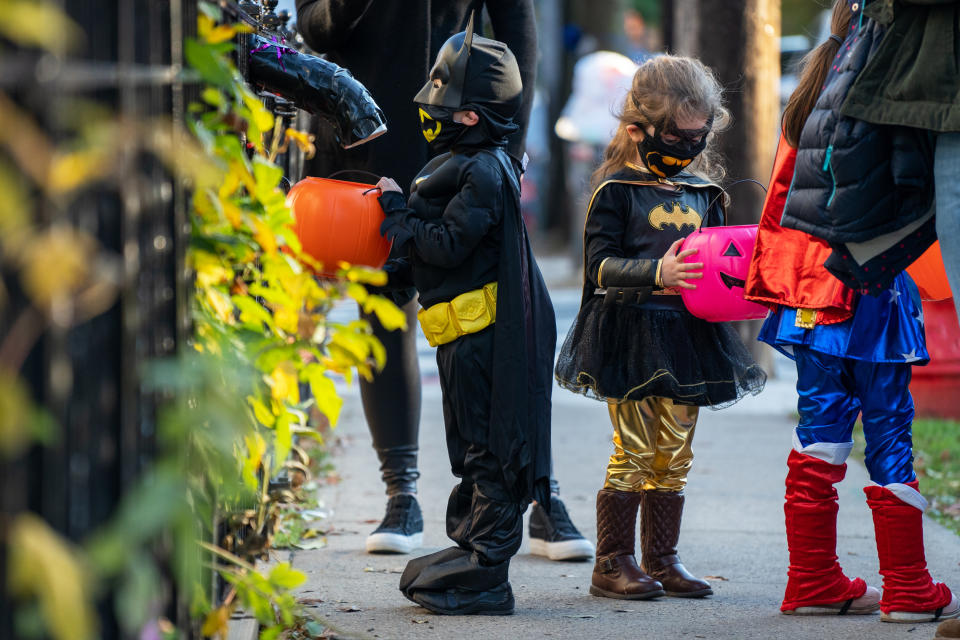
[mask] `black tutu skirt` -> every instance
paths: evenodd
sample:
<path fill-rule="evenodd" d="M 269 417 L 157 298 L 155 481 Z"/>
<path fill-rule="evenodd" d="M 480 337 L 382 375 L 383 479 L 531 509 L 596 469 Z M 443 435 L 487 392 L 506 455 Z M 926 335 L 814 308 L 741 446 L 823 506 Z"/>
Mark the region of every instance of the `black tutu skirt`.
<path fill-rule="evenodd" d="M 670 398 L 679 404 L 719 408 L 731 405 L 748 393 L 757 394 L 764 388 L 766 374 L 753 359 L 735 331 L 727 323 L 710 323 L 697 318 L 685 311 L 651 308 L 629 304 L 605 304 L 602 296 L 591 296 L 583 305 L 563 344 L 555 370 L 558 383 L 566 389 L 605 401 L 634 401 L 653 396 Z"/>

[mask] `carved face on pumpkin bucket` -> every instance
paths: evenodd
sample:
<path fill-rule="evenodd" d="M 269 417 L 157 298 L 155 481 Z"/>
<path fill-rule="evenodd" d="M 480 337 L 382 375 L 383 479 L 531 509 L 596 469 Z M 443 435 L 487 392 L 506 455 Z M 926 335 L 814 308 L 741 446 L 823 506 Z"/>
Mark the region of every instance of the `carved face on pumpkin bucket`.
<path fill-rule="evenodd" d="M 681 250 L 695 248 L 698 252 L 687 258 L 688 262 L 704 262 L 703 279 L 696 282 L 696 290 L 681 289 L 681 294 L 688 309 L 695 316 L 711 321 L 725 321 L 758 318 L 766 316 L 766 307 L 744 299 L 744 288 L 756 239 L 757 225 L 744 225 L 706 228 L 691 234 L 684 241 Z"/>

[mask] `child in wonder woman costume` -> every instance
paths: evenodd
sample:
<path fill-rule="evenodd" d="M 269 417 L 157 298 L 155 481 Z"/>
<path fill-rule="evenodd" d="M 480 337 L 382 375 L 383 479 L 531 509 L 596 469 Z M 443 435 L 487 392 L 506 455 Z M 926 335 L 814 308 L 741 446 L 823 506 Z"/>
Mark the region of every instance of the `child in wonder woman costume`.
<path fill-rule="evenodd" d="M 695 288 L 703 263 L 684 263 L 694 250 L 676 253 L 683 239 L 702 225 L 713 226 L 724 224 L 723 192 L 710 178 L 721 171 L 706 149 L 714 131 L 726 125 L 730 117 L 721 100 L 721 88 L 712 73 L 699 60 L 662 55 L 643 64 L 636 73 L 622 109 L 618 130 L 605 152 L 605 160 L 594 176 L 595 190 L 588 207 L 584 233 L 584 286 L 580 311 L 565 340 L 554 372 L 562 387 L 606 401 L 613 426 L 614 453 L 607 464 L 606 480 L 597 497 L 597 551 L 590 592 L 596 596 L 626 599 L 645 599 L 659 596 L 702 597 L 712 594 L 710 584 L 686 571 L 677 554 L 686 479 L 693 458 L 691 445 L 700 406 L 729 406 L 747 392 L 758 393 L 765 383 L 765 374 L 753 361 L 732 327 L 695 318 L 684 307 L 677 288 Z M 637 511 L 641 510 L 641 569 L 634 554 Z"/>
<path fill-rule="evenodd" d="M 788 458 L 784 511 L 790 562 L 781 612 L 790 615 L 870 614 L 880 609 L 882 621 L 910 623 L 960 617 L 960 602 L 947 586 L 933 581 L 925 565 L 922 512 L 926 506 L 914 471 L 911 426 L 915 410 L 909 388 L 912 366 L 928 362 L 922 311 L 916 286 L 905 271 L 879 296 L 860 295 L 836 279 L 822 266 L 832 250 L 826 241 L 779 225 L 795 170 L 798 144 L 808 153 L 816 152 L 804 127 L 822 90 L 829 91 L 838 74 L 847 73 L 844 40 L 856 37 L 857 23 L 850 28 L 855 8 L 846 0 L 835 0 L 831 27 L 832 35 L 811 53 L 785 110 L 782 137 L 759 228 L 755 251 L 746 283 L 746 298 L 767 304 L 773 309 L 758 337 L 796 361 L 799 421 Z M 846 459 L 853 448 L 852 431 L 860 415 L 866 442 L 865 463 L 873 484 L 863 488 L 873 515 L 883 594 L 860 578 L 848 579 L 837 561 L 837 532 L 838 494 L 833 485 L 845 478 Z M 823 107 L 816 105 L 819 120 L 825 117 Z"/>

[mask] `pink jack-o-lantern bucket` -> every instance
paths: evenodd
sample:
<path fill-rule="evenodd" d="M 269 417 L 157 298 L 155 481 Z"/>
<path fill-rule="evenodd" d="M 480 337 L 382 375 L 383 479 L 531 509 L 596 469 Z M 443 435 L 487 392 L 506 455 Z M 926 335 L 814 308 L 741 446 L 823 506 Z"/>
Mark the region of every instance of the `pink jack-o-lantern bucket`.
<path fill-rule="evenodd" d="M 703 279 L 687 281 L 696 285 L 696 289 L 680 289 L 683 302 L 690 313 L 699 318 L 713 322 L 755 319 L 766 317 L 767 307 L 744 299 L 744 288 L 757 235 L 758 225 L 708 227 L 692 232 L 684 241 L 680 250 L 697 249 L 697 253 L 686 258 L 685 262 L 703 262 Z"/>

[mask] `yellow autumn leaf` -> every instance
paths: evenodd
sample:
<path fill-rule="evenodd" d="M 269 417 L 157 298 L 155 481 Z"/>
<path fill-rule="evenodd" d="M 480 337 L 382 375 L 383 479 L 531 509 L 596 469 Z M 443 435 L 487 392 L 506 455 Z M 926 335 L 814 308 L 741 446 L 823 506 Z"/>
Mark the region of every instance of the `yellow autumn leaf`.
<path fill-rule="evenodd" d="M 316 152 L 316 148 L 314 143 L 315 135 L 290 128 L 288 128 L 285 133 L 287 140 L 292 140 L 303 153 L 306 154 L 306 159 L 312 159 Z"/>
<path fill-rule="evenodd" d="M 229 165 L 229 169 L 224 178 L 223 182 L 218 189 L 218 196 L 222 201 L 232 196 L 241 183 L 240 171 L 236 168 L 242 169 L 242 164 L 234 162 Z"/>
<path fill-rule="evenodd" d="M 278 328 L 290 335 L 296 334 L 298 330 L 300 318 L 300 314 L 298 308 L 291 305 L 285 305 L 275 308 L 273 314 L 275 323 Z"/>
<path fill-rule="evenodd" d="M 343 270 L 343 277 L 351 282 L 355 282 L 377 286 L 382 286 L 386 284 L 388 280 L 387 274 L 384 271 L 364 266 L 354 265 L 344 262 L 339 262 L 339 268 Z"/>
<path fill-rule="evenodd" d="M 374 313 L 383 327 L 389 331 L 398 329 L 403 330 L 407 330 L 407 320 L 405 312 L 390 300 L 382 296 L 376 295 L 370 295 L 363 304 L 364 312 L 368 314 Z"/>
<path fill-rule="evenodd" d="M 226 636 L 229 624 L 230 612 L 228 607 L 224 605 L 213 610 L 206 616 L 200 632 L 206 637 L 210 637 L 217 635 Z"/>
<path fill-rule="evenodd" d="M 274 368 L 266 381 L 271 388 L 271 394 L 274 399 L 280 401 L 286 401 L 292 404 L 297 404 L 300 400 L 297 371 L 293 363 L 289 361 L 283 361 Z"/>
<path fill-rule="evenodd" d="M 196 273 L 196 282 L 199 287 L 206 288 L 225 283 L 233 279 L 233 272 L 225 266 L 219 257 L 211 253 L 204 251 L 193 251 L 190 255 L 190 259 L 191 265 Z"/>
<path fill-rule="evenodd" d="M 219 319 L 226 324 L 234 324 L 234 316 L 233 314 L 234 308 L 228 295 L 220 290 L 211 287 L 205 290 L 205 298 L 207 303 Z"/>
<path fill-rule="evenodd" d="M 46 182 L 47 189 L 53 193 L 66 193 L 108 174 L 111 170 L 110 156 L 100 149 L 88 149 L 84 150 L 62 153 L 58 153 L 53 157 Z"/>
<path fill-rule="evenodd" d="M 237 229 L 241 227 L 243 222 L 243 211 L 232 202 L 228 200 L 221 200 L 220 204 L 222 208 L 224 216 L 233 228 Z"/>
<path fill-rule="evenodd" d="M 48 229 L 37 237 L 25 248 L 21 257 L 23 270 L 22 277 L 25 289 L 35 303 L 42 308 L 46 308 L 56 300 L 69 296 L 88 280 L 90 266 L 97 248 L 97 241 L 88 234 L 72 227 L 60 225 Z"/>
<path fill-rule="evenodd" d="M 267 445 L 262 436 L 258 432 L 244 437 L 247 453 L 244 457 L 241 473 L 245 484 L 251 489 L 255 489 L 258 481 L 257 476 L 257 472 L 262 462 L 263 457 L 267 450 Z"/>
<path fill-rule="evenodd" d="M 32 47 L 38 47 L 56 54 L 63 54 L 77 49 L 84 40 L 84 31 L 52 2 L 38 2 L 34 0 L 4 0 L 0 4 L 3 8 L 3 20 L 0 20 L 0 34 L 12 42 Z"/>
<path fill-rule="evenodd" d="M 321 365 L 313 365 L 308 368 L 307 379 L 310 385 L 313 398 L 317 407 L 329 420 L 331 427 L 335 427 L 338 421 L 343 402 L 337 393 L 334 383 L 326 374 L 325 367 Z"/>
<path fill-rule="evenodd" d="M 267 254 L 271 254 L 277 252 L 277 239 L 272 229 L 264 222 L 259 218 L 254 218 L 253 222 L 254 228 L 254 238 Z"/>
<path fill-rule="evenodd" d="M 260 423 L 269 428 L 274 425 L 276 418 L 271 410 L 261 401 L 249 395 L 247 398 L 248 403 L 252 407 L 255 416 Z"/>
<path fill-rule="evenodd" d="M 91 598 L 92 591 L 85 567 L 82 566 L 78 552 L 39 518 L 24 512 L 14 519 L 8 531 L 8 556 L 9 563 L 7 579 L 10 592 L 15 596 L 37 599 L 51 635 L 56 640 L 92 640 L 96 634 L 96 619 Z"/>

